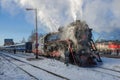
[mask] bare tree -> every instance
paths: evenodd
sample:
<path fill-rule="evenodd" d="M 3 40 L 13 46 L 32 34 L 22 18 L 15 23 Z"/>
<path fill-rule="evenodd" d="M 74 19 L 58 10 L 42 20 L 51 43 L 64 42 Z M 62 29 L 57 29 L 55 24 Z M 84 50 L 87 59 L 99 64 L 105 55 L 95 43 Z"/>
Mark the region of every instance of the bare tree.
<path fill-rule="evenodd" d="M 23 38 L 21 42 L 21 43 L 25 43 L 26 41 L 24 37 Z"/>
<path fill-rule="evenodd" d="M 31 32 L 31 34 L 28 39 L 29 42 L 34 42 L 36 39 L 36 35 L 35 30 Z M 44 35 L 42 34 L 38 34 L 38 39 Z"/>
<path fill-rule="evenodd" d="M 31 32 L 31 34 L 28 39 L 29 42 L 34 42 L 36 38 L 35 30 Z"/>

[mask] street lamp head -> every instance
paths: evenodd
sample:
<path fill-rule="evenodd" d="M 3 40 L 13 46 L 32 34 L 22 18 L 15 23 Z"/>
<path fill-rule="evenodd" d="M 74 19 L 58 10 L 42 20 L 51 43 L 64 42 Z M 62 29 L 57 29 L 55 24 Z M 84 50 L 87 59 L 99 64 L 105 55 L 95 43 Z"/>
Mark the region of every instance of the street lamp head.
<path fill-rule="evenodd" d="M 35 10 L 31 8 L 30 8 L 26 8 L 26 10 Z"/>
<path fill-rule="evenodd" d="M 26 8 L 26 10 L 37 10 L 37 8 Z"/>

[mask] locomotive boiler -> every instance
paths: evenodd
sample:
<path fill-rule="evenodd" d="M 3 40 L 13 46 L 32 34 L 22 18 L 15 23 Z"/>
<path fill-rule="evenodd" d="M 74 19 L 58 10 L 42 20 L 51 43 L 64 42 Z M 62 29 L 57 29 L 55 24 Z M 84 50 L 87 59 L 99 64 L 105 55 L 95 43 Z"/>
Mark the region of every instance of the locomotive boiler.
<path fill-rule="evenodd" d="M 89 27 L 84 21 L 76 20 L 77 21 L 73 22 L 68 25 L 64 27 L 60 27 L 58 30 L 58 32 L 49 33 L 44 36 L 40 38 L 39 43 L 39 55 L 43 55 L 48 57 L 52 57 L 63 60 L 64 61 L 67 63 L 70 63 L 81 66 L 86 66 L 95 65 L 99 62 L 101 62 L 101 59 L 99 55 L 99 52 L 98 52 L 93 40 L 92 39 L 92 29 L 90 28 Z"/>

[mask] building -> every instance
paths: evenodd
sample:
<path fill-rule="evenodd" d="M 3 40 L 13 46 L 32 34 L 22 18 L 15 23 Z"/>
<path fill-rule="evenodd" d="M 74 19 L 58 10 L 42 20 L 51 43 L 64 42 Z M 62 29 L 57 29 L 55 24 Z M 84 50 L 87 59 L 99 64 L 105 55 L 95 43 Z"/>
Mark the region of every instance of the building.
<path fill-rule="evenodd" d="M 113 51 L 119 50 L 120 52 L 120 42 L 109 42 L 108 48 Z"/>
<path fill-rule="evenodd" d="M 4 46 L 10 45 L 14 45 L 13 39 L 4 39 Z"/>
<path fill-rule="evenodd" d="M 113 52 L 114 53 L 118 53 L 119 55 L 120 51 L 120 41 L 99 41 L 101 42 L 97 42 L 95 43 L 98 50 L 103 52 L 106 53 Z"/>
<path fill-rule="evenodd" d="M 101 51 L 105 51 L 109 49 L 108 44 L 109 46 L 109 42 L 105 41 L 100 41 L 102 42 L 97 42 L 95 43 L 98 50 Z"/>

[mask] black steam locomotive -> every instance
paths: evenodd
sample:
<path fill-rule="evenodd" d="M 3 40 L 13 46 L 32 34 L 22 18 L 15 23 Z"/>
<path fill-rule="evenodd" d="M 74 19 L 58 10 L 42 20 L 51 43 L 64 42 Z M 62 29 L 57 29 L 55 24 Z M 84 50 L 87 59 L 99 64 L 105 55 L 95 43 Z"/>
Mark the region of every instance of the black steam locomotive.
<path fill-rule="evenodd" d="M 76 21 L 68 25 L 69 26 L 59 28 L 58 32 L 50 33 L 46 35 L 41 38 L 40 37 L 39 44 L 42 46 L 39 46 L 39 54 L 42 55 L 49 57 L 53 57 L 58 59 L 62 59 L 66 64 L 70 63 L 81 66 L 88 66 L 95 65 L 99 62 L 103 62 L 102 61 L 99 55 L 99 52 L 98 52 L 93 40 L 92 39 L 92 29 L 88 27 L 88 25 L 84 22 L 79 21 L 81 20 L 76 20 Z"/>

